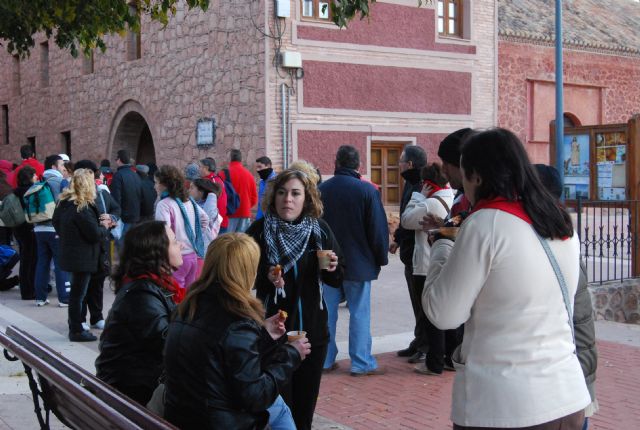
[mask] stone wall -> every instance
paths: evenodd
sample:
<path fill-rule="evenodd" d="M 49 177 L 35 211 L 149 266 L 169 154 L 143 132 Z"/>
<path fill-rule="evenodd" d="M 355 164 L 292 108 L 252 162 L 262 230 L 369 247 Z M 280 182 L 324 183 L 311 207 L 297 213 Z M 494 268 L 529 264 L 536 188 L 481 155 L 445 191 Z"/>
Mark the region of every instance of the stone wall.
<path fill-rule="evenodd" d="M 601 319 L 625 323 L 640 324 L 640 279 L 630 279 L 623 282 L 617 281 L 601 285 L 591 284 L 589 288 L 596 317 L 596 319 Z"/>
<path fill-rule="evenodd" d="M 68 52 L 59 50 L 53 42 L 49 41 L 49 86 L 42 86 L 40 76 L 42 68 L 39 44 L 46 40 L 40 36 L 29 58 L 20 62 L 20 79 L 4 79 L 15 75 L 15 61 L 3 48 L 0 52 L 0 103 L 9 107 L 10 146 L 0 148 L 0 157 L 18 161 L 18 148 L 27 142 L 27 137 L 36 136 L 38 158 L 62 151 L 60 132 L 71 131 L 73 159 L 87 157 L 97 160 L 112 156 L 123 142 L 114 143 L 118 128 L 131 108 L 148 123 L 158 164 L 167 163 L 182 165 L 191 160 L 210 155 L 226 162 L 228 148 L 241 148 L 249 160 L 264 152 L 265 127 L 264 72 L 264 38 L 254 25 L 261 27 L 264 22 L 261 2 L 239 2 L 231 0 L 213 0 L 207 12 L 198 10 L 188 11 L 182 2 L 166 28 L 143 17 L 141 37 L 141 59 L 128 60 L 126 37 L 110 36 L 106 38 L 107 50 L 94 56 L 94 73 L 86 73 L 83 58 L 73 59 Z M 196 122 L 200 117 L 215 117 L 218 127 L 215 147 L 205 150 L 196 148 L 195 139 Z"/>

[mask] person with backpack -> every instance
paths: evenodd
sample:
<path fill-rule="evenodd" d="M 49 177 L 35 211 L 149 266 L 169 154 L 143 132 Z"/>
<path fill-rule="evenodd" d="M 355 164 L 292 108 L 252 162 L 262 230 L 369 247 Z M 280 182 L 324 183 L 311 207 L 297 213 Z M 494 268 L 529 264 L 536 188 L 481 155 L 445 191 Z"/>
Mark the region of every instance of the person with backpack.
<path fill-rule="evenodd" d="M 59 268 L 59 237 L 51 221 L 53 211 L 39 212 L 38 222 L 35 222 L 35 217 L 29 218 L 34 221 L 34 230 L 37 246 L 37 256 L 35 282 L 36 306 L 40 307 L 49 304 L 48 296 L 48 287 L 50 279 L 50 266 L 53 259 L 59 307 L 67 307 L 69 294 L 67 290 L 68 284 L 68 274 Z M 43 174 L 44 181 L 36 184 L 27 192 L 25 198 L 30 202 L 29 206 L 33 208 L 32 202 L 52 201 L 52 205 L 47 204 L 47 207 L 54 209 L 61 191 L 65 172 L 64 161 L 58 154 L 48 156 L 45 160 L 45 170 Z M 35 193 L 31 191 L 39 187 Z"/>
<path fill-rule="evenodd" d="M 229 220 L 228 232 L 243 232 L 249 227 L 250 223 L 251 209 L 258 203 L 258 198 L 255 180 L 251 172 L 242 165 L 242 155 L 240 150 L 233 148 L 230 152 L 230 160 L 228 168 L 221 171 L 221 177 L 225 183 L 227 190 L 227 204 Z M 239 205 L 236 211 L 229 210 L 229 202 L 231 197 L 226 182 L 230 182 L 239 197 Z"/>
<path fill-rule="evenodd" d="M 20 262 L 19 267 L 20 291 L 22 300 L 31 300 L 35 299 L 35 271 L 37 255 L 37 248 L 35 236 L 33 229 L 33 224 L 25 222 L 14 227 L 13 232 L 19 246 Z M 19 199 L 25 212 L 28 210 L 24 201 L 23 197 L 28 190 L 38 179 L 36 171 L 32 166 L 25 166 L 19 172 L 17 176 L 17 186 L 13 192 Z"/>
<path fill-rule="evenodd" d="M 208 157 L 201 160 L 199 164 L 201 178 L 210 180 L 212 182 L 217 184 L 220 188 L 220 193 L 218 196 L 217 203 L 218 211 L 222 219 L 219 233 L 222 234 L 226 232 L 229 222 L 227 214 L 227 194 L 223 180 L 216 174 L 216 163 L 214 159 L 210 157 Z"/>
<path fill-rule="evenodd" d="M 181 171 L 173 166 L 164 165 L 156 172 L 155 177 L 156 190 L 160 199 L 156 205 L 155 220 L 166 222 L 174 232 L 178 241 L 182 244 L 183 263 L 173 274 L 181 288 L 188 288 L 196 280 L 198 272 L 197 258 L 204 258 L 205 251 L 204 244 L 205 238 L 210 236 L 209 223 L 209 218 L 206 213 L 188 193 L 184 186 L 185 178 Z"/>
<path fill-rule="evenodd" d="M 11 227 L 13 227 L 24 222 L 24 213 L 20 201 L 15 195 L 12 188 L 8 183 L 6 179 L 7 175 L 4 171 L 0 170 L 0 245 L 11 245 Z M 20 215 L 23 216 L 21 220 L 19 219 Z"/>

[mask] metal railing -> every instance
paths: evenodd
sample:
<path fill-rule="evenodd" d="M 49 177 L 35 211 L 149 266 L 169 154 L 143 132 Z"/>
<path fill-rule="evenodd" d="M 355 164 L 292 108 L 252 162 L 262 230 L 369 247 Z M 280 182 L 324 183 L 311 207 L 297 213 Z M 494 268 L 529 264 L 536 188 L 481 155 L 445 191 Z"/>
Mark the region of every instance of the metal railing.
<path fill-rule="evenodd" d="M 589 283 L 601 283 L 611 281 L 621 281 L 639 276 L 638 269 L 638 234 L 640 201 L 635 200 L 617 201 L 596 201 L 577 199 L 575 209 L 574 222 L 580 238 L 581 255 L 587 266 L 587 274 Z"/>

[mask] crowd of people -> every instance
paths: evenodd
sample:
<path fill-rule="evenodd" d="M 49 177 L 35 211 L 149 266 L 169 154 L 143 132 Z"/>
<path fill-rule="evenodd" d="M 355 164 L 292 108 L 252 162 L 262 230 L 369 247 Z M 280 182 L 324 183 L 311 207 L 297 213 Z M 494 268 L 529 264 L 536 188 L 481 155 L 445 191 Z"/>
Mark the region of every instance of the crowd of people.
<path fill-rule="evenodd" d="M 81 342 L 98 340 L 91 330 L 102 330 L 96 367 L 98 377 L 135 401 L 150 408 L 180 428 L 311 429 L 322 375 L 338 369 L 336 335 L 339 303 L 348 302 L 350 375 L 356 378 L 386 374 L 372 353 L 371 289 L 390 253 L 399 252 L 415 317 L 414 340 L 397 354 L 415 364 L 416 373 L 436 377 L 446 371 L 456 372 L 453 393 L 452 419 L 455 429 L 506 428 L 583 429 L 598 406 L 593 388 L 597 361 L 590 302 L 572 221 L 559 199 L 562 187 L 556 170 L 548 166 L 531 164 L 520 140 L 504 128 L 479 131 L 464 128 L 447 136 L 437 149 L 441 163 L 428 163 L 423 147 L 406 145 L 398 163 L 405 184 L 400 207 L 400 224 L 391 237 L 379 189 L 360 175 L 360 154 L 354 146 L 344 145 L 337 150 L 333 176 L 324 182 L 315 166 L 300 160 L 278 174 L 266 155 L 255 160 L 258 182 L 244 164 L 240 150 L 232 149 L 224 170 L 208 157 L 183 167 L 135 164 L 127 150 L 118 151 L 113 172 L 108 160 L 71 162 L 65 154 L 51 155 L 40 165 L 29 146 L 22 146 L 19 166 L 0 159 L 0 246 L 7 248 L 1 290 L 19 283 L 21 298 L 47 306 L 53 269 L 59 306 L 68 308 L 69 340 Z M 108 276 L 117 294 L 105 320 L 102 302 L 103 286 Z M 7 279 L 19 259 L 18 277 Z M 11 253 L 12 236 L 19 248 Z"/>

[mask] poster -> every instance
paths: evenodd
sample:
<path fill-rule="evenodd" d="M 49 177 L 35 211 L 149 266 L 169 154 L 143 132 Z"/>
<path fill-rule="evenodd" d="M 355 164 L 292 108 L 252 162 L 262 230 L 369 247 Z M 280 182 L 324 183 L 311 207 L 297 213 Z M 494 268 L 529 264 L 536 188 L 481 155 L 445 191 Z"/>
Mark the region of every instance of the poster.
<path fill-rule="evenodd" d="M 581 135 L 564 135 L 564 157 L 563 164 L 564 168 L 565 184 L 564 192 L 566 199 L 575 199 L 579 197 L 589 199 L 589 190 L 590 178 L 589 174 L 590 156 L 590 138 L 589 134 L 583 134 Z"/>
<path fill-rule="evenodd" d="M 595 134 L 596 152 L 597 180 L 596 184 L 597 190 L 597 197 L 601 200 L 624 200 L 626 197 L 626 157 L 627 151 L 626 136 L 626 132 L 607 132 Z"/>

